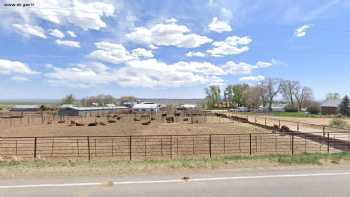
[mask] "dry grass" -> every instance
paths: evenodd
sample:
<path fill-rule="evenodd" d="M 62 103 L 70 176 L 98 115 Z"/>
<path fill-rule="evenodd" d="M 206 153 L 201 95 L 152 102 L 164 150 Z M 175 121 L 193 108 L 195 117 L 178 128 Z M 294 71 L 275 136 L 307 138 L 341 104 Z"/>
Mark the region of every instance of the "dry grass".
<path fill-rule="evenodd" d="M 0 161 L 0 178 L 10 178 L 43 177 L 82 176 L 86 177 L 93 176 L 110 176 L 131 175 L 167 173 L 186 171 L 194 171 L 212 169 L 236 169 L 236 170 L 260 168 L 274 168 L 296 166 L 326 166 L 348 167 L 350 160 L 350 153 L 338 153 L 336 154 L 302 154 L 296 156 L 284 155 L 246 156 L 230 156 L 218 157 L 211 159 L 193 159 L 163 160 L 130 161 L 108 160 L 96 160 L 92 161 L 78 160 L 67 160 L 63 161 L 49 160 L 22 161 L 14 160 L 10 160 Z"/>

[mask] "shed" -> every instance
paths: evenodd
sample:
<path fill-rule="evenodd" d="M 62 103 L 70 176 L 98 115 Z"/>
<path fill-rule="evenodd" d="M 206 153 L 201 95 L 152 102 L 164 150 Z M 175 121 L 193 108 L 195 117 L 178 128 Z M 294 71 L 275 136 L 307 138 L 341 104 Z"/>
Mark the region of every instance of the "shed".
<path fill-rule="evenodd" d="M 60 108 L 58 114 L 61 116 L 86 116 L 90 114 L 103 113 L 119 112 L 123 112 L 128 110 L 128 108 L 123 106 L 107 107 L 77 107 L 69 106 L 65 106 Z"/>
<path fill-rule="evenodd" d="M 179 106 L 178 105 L 177 110 L 192 110 L 197 108 L 198 106 L 195 104 L 183 104 Z"/>
<path fill-rule="evenodd" d="M 159 112 L 159 105 L 155 103 L 151 102 L 145 102 L 136 104 L 132 107 L 132 111 L 135 112 Z"/>
<path fill-rule="evenodd" d="M 11 107 L 10 110 L 10 111 L 17 112 L 36 112 L 40 111 L 40 106 L 38 105 L 15 105 Z"/>
<path fill-rule="evenodd" d="M 341 100 L 339 99 L 334 99 L 330 100 L 327 100 L 320 105 L 321 109 L 321 113 L 324 114 L 337 114 L 338 112 L 339 105 L 341 104 Z"/>

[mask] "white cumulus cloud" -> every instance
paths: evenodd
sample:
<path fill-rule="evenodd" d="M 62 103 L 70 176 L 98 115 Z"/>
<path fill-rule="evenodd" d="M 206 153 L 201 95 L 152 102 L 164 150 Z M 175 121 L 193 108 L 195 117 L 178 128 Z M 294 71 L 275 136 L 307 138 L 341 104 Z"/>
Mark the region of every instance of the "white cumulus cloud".
<path fill-rule="evenodd" d="M 223 69 L 227 72 L 226 73 L 235 75 L 244 74 L 251 74 L 254 70 L 259 69 L 267 68 L 273 66 L 273 64 L 269 62 L 265 62 L 259 61 L 254 65 L 243 62 L 237 63 L 233 61 L 228 61 L 223 65 Z"/>
<path fill-rule="evenodd" d="M 76 32 L 70 31 L 65 32 L 71 37 L 73 37 L 74 38 L 78 36 L 74 33 Z"/>
<path fill-rule="evenodd" d="M 204 44 L 212 42 L 212 39 L 207 37 L 192 33 L 188 27 L 183 25 L 179 25 L 174 22 L 173 23 L 157 24 L 149 28 L 145 27 L 139 27 L 135 28 L 132 32 L 126 35 L 128 39 L 133 42 L 140 43 L 148 45 L 161 46 L 173 46 L 181 48 L 195 48 L 200 46 Z"/>
<path fill-rule="evenodd" d="M 137 58 L 133 55 L 122 45 L 120 44 L 103 41 L 101 42 L 96 42 L 95 45 L 97 49 L 89 54 L 88 57 L 91 59 L 100 61 L 108 63 L 117 64 L 124 63 L 124 62 L 133 60 Z"/>
<path fill-rule="evenodd" d="M 57 45 L 61 45 L 69 47 L 78 48 L 80 48 L 80 43 L 76 41 L 67 40 L 63 40 L 57 39 L 56 42 Z"/>
<path fill-rule="evenodd" d="M 307 30 L 312 26 L 310 25 L 304 25 L 300 27 L 295 30 L 294 35 L 297 37 L 302 37 L 306 36 L 306 34 Z"/>
<path fill-rule="evenodd" d="M 55 84 L 71 87 L 80 87 L 85 88 L 94 86 L 102 84 L 106 84 L 114 81 L 113 76 L 110 72 L 110 68 L 109 68 L 103 64 L 97 63 L 93 63 L 89 64 L 79 64 L 75 66 L 62 68 L 60 67 L 53 67 L 51 72 L 47 73 L 44 75 L 50 83 Z"/>
<path fill-rule="evenodd" d="M 24 63 L 18 61 L 14 61 L 5 59 L 0 59 L 0 75 L 6 75 L 17 74 L 21 74 L 30 75 L 37 74 L 39 73 L 33 70 L 27 65 Z"/>
<path fill-rule="evenodd" d="M 51 68 L 49 73 L 45 74 L 46 78 L 52 83 L 68 86 L 87 87 L 96 86 L 96 85 L 113 83 L 125 87 L 177 87 L 199 85 L 220 84 L 221 86 L 224 82 L 223 76 L 251 74 L 253 70 L 266 68 L 257 65 L 262 65 L 264 62 L 257 63 L 254 65 L 242 62 L 241 63 L 229 62 L 223 65 L 216 65 L 209 62 L 205 62 L 189 61 L 191 62 L 182 61 L 170 64 L 158 60 L 153 58 L 148 59 L 135 59 L 125 62 L 119 67 L 108 67 L 101 63 L 79 64 L 75 66 L 61 68 L 55 67 Z M 112 47 L 116 49 L 117 45 L 110 43 L 100 43 L 101 47 L 109 48 Z M 253 78 L 242 78 L 242 80 L 253 80 Z"/>
<path fill-rule="evenodd" d="M 221 21 L 216 17 L 214 17 L 211 22 L 208 26 L 210 30 L 216 32 L 220 33 L 225 32 L 231 32 L 232 30 L 231 26 L 226 22 L 225 21 Z"/>
<path fill-rule="evenodd" d="M 34 22 L 40 19 L 56 25 L 73 25 L 80 28 L 84 30 L 98 30 L 107 26 L 106 22 L 103 19 L 103 17 L 112 17 L 116 9 L 114 4 L 95 1 L 69 0 L 33 0 L 29 2 L 35 4 L 35 8 L 17 9 L 9 9 L 5 14 L 6 20 L 15 21 L 19 21 Z M 5 0 L 4 4 L 5 3 L 13 3 L 13 0 Z"/>
<path fill-rule="evenodd" d="M 136 57 L 142 57 L 151 58 L 155 56 L 153 54 L 152 51 L 142 48 L 138 48 L 133 50 L 132 51 L 132 55 Z"/>
<path fill-rule="evenodd" d="M 249 47 L 246 45 L 249 45 L 252 41 L 252 39 L 250 37 L 246 36 L 242 37 L 236 36 L 229 36 L 231 37 L 227 37 L 224 41 L 217 41 L 212 43 L 212 44 L 214 47 L 213 48 L 206 51 L 206 52 L 212 56 L 220 57 L 221 56 L 231 55 L 235 55 L 243 53 L 249 50 Z"/>
<path fill-rule="evenodd" d="M 45 39 L 48 37 L 45 34 L 45 33 L 44 29 L 39 26 L 32 25 L 28 24 L 14 24 L 12 25 L 15 30 L 23 35 L 23 36 L 28 37 L 32 36 L 39 37 Z"/>
<path fill-rule="evenodd" d="M 204 57 L 207 55 L 205 53 L 201 52 L 188 51 L 190 52 L 186 53 L 186 56 L 189 57 Z"/>
<path fill-rule="evenodd" d="M 57 38 L 60 38 L 61 39 L 65 37 L 64 33 L 61 31 L 57 29 L 51 29 L 50 31 L 49 29 L 49 33 L 52 37 L 53 36 Z"/>

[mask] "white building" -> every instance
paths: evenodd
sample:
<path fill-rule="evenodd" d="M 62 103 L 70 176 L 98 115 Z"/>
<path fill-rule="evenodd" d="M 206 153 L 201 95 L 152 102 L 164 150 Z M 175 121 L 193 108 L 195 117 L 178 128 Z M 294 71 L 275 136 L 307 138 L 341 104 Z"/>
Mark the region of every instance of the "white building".
<path fill-rule="evenodd" d="M 15 105 L 11 107 L 10 110 L 10 111 L 21 112 L 33 112 L 40 111 L 40 106 L 38 105 Z"/>
<path fill-rule="evenodd" d="M 132 111 L 135 112 L 159 112 L 159 105 L 155 103 L 151 102 L 144 102 L 142 103 L 134 104 L 132 108 Z"/>
<path fill-rule="evenodd" d="M 176 108 L 179 110 L 192 110 L 197 108 L 198 106 L 195 104 L 183 104 L 179 106 Z"/>

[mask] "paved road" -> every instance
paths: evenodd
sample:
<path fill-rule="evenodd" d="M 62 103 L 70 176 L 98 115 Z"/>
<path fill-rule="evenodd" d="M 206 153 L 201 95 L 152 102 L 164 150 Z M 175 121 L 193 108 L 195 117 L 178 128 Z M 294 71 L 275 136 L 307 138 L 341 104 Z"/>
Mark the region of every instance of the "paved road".
<path fill-rule="evenodd" d="M 105 197 L 126 196 L 167 197 L 201 196 L 199 197 L 211 196 L 230 197 L 234 196 L 243 197 L 251 197 L 255 196 L 264 197 L 330 197 L 350 197 L 350 170 L 333 170 L 311 171 L 290 171 L 258 172 L 240 173 L 229 171 L 212 172 L 196 174 L 191 174 L 189 181 L 182 180 L 179 176 L 151 176 L 139 177 L 117 178 L 113 178 L 113 185 L 106 181 L 112 178 L 105 178 L 83 179 L 73 181 L 72 179 L 50 180 L 22 180 L 0 181 L 0 197 L 24 196 L 29 197 L 60 197 L 64 196 L 85 197 L 101 196 Z"/>

